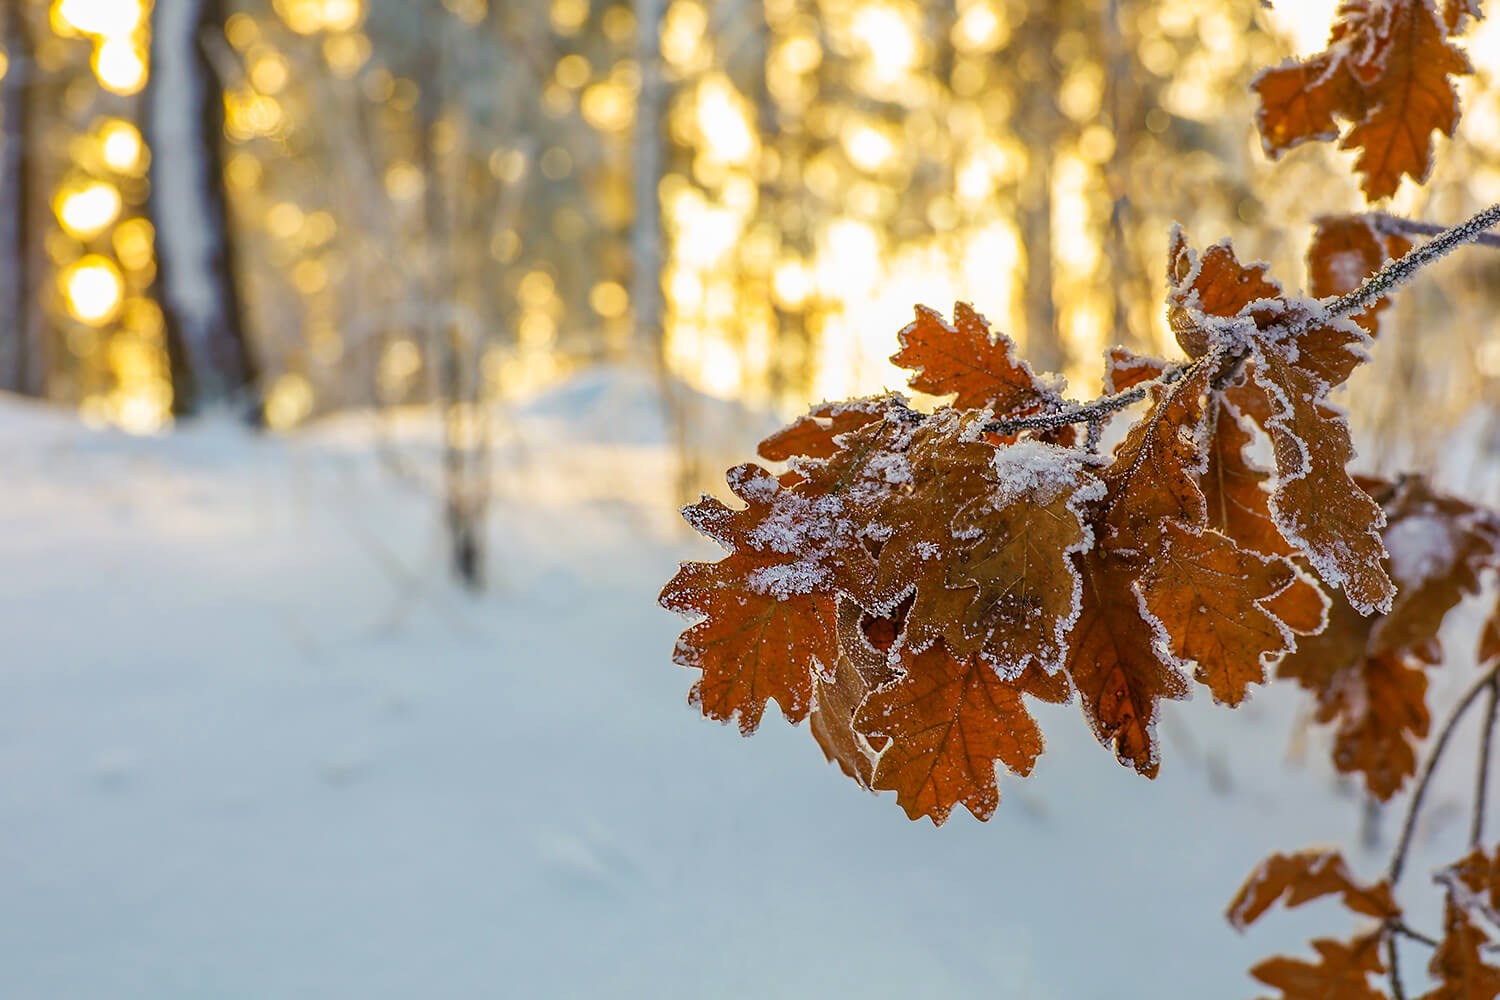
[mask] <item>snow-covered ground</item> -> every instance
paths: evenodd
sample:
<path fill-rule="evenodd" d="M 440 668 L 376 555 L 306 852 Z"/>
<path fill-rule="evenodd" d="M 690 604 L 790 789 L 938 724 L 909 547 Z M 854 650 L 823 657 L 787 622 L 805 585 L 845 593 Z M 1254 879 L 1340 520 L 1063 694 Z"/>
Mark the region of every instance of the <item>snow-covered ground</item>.
<path fill-rule="evenodd" d="M 769 715 L 753 740 L 700 718 L 684 702 L 692 675 L 669 661 L 680 622 L 653 603 L 679 559 L 714 557 L 676 521 L 649 381 L 592 373 L 516 411 L 496 469 L 491 592 L 472 599 L 448 585 L 435 501 L 422 481 L 431 451 L 426 428 L 348 416 L 289 438 L 256 438 L 216 422 L 152 440 L 86 430 L 65 414 L 0 401 L 0 998 L 15 999 L 631 997 L 1231 998 L 1256 994 L 1244 970 L 1274 951 L 1304 952 L 1309 935 L 1341 936 L 1351 922 L 1333 905 L 1270 916 L 1242 937 L 1221 916 L 1246 873 L 1269 851 L 1343 842 L 1361 874 L 1375 875 L 1387 854 L 1398 816 L 1383 817 L 1374 847 L 1360 847 L 1362 801 L 1329 778 L 1324 737 L 1298 729 L 1298 693 L 1273 687 L 1232 713 L 1203 696 L 1165 709 L 1162 777 L 1143 782 L 1095 744 L 1074 707 L 1037 708 L 1049 745 L 1032 779 L 1001 779 L 1002 805 L 987 825 L 959 811 L 943 829 L 908 821 L 891 798 L 867 795 L 825 763 L 809 735 Z M 1460 745 L 1452 779 L 1439 786 L 1404 895 L 1427 900 L 1423 868 L 1462 852 L 1470 750 Z M 698 428 L 748 457 L 764 421 L 723 406 L 700 414 Z M 1473 677 L 1461 662 L 1435 681 L 1444 704 Z M 1417 922 L 1437 927 L 1430 904 Z"/>

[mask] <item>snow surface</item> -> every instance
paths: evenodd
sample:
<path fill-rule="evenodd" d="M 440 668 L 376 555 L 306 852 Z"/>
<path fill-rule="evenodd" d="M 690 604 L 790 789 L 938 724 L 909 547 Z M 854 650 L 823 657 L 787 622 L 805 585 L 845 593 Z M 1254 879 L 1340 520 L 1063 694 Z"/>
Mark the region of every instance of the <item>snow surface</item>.
<path fill-rule="evenodd" d="M 862 792 L 772 710 L 753 739 L 698 717 L 684 702 L 694 674 L 670 663 L 681 620 L 654 603 L 680 558 L 716 558 L 717 546 L 688 534 L 672 509 L 672 468 L 646 382 L 596 372 L 512 413 L 497 459 L 492 592 L 472 599 L 449 586 L 429 473 L 434 435 L 425 420 L 346 417 L 282 440 L 210 423 L 154 440 L 87 431 L 68 416 L 0 399 L 0 616 L 0 995 L 17 1000 L 228 998 L 912 998 L 1234 997 L 1255 995 L 1244 969 L 1274 952 L 1306 953 L 1308 937 L 1343 935 L 1354 924 L 1334 903 L 1269 915 L 1242 937 L 1222 917 L 1238 885 L 1269 852 L 1343 842 L 1357 875 L 1374 876 L 1392 844 L 1397 813 L 1378 822 L 1374 849 L 1360 847 L 1362 801 L 1328 775 L 1326 734 L 1295 726 L 1302 698 L 1287 685 L 1257 691 L 1250 705 L 1230 713 L 1203 697 L 1162 709 L 1162 777 L 1149 783 L 1119 767 L 1069 706 L 1035 708 L 1049 742 L 1032 779 L 1001 778 L 1002 805 L 987 825 L 959 810 L 944 828 L 908 821 L 892 799 Z M 1473 731 L 1465 726 L 1433 798 L 1403 890 L 1421 927 L 1436 929 L 1439 904 L 1424 871 L 1463 852 Z M 746 459 L 763 429 L 752 415 L 722 407 L 709 416 L 738 431 L 733 452 Z M 1460 661 L 1434 679 L 1439 707 L 1471 681 L 1472 667 Z M 1418 945 L 1404 958 L 1411 992 L 1427 959 Z"/>

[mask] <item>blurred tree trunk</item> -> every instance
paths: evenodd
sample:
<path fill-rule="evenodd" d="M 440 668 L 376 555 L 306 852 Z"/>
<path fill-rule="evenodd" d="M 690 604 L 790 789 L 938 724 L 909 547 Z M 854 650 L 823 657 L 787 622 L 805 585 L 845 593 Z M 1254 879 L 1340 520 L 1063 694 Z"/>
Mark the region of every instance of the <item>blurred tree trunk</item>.
<path fill-rule="evenodd" d="M 225 15 L 222 0 L 156 0 L 152 17 L 151 74 L 145 112 L 147 140 L 152 153 L 150 214 L 156 233 L 158 295 L 163 309 L 174 391 L 174 412 L 191 414 L 218 403 L 247 408 L 258 417 L 258 403 L 254 396 L 257 372 L 246 341 L 235 278 L 223 184 L 223 167 L 220 149 L 223 128 L 221 91 L 198 40 L 205 31 L 222 31 Z"/>
<path fill-rule="evenodd" d="M 1041 370 L 1060 371 L 1067 360 L 1057 328 L 1057 310 L 1054 302 L 1052 164 L 1061 128 L 1057 96 L 1061 81 L 1054 49 L 1058 38 L 1057 12 L 1046 4 L 1036 4 L 1026 18 L 1020 48 L 1022 91 L 1019 102 L 1018 131 L 1027 151 L 1027 170 L 1020 187 L 1019 228 L 1027 263 L 1024 302 L 1027 357 Z"/>
<path fill-rule="evenodd" d="M 0 388 L 36 397 L 45 393 L 45 358 L 40 348 L 41 320 L 33 269 L 35 242 L 32 223 L 37 214 L 31 185 L 34 144 L 31 97 L 36 92 L 31 38 L 23 7 L 8 2 L 0 6 L 0 40 L 10 65 L 0 85 L 0 194 Z"/>

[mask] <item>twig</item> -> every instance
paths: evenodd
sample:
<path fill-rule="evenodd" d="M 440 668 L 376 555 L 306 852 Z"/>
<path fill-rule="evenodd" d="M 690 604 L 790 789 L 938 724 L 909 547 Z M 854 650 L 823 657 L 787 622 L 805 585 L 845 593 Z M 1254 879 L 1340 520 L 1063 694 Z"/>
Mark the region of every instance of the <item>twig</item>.
<path fill-rule="evenodd" d="M 1406 996 L 1400 976 L 1398 953 L 1395 933 L 1387 933 L 1384 938 L 1388 959 L 1389 975 L 1393 1000 L 1406 1000 Z"/>
<path fill-rule="evenodd" d="M 1412 928 L 1399 919 L 1389 925 L 1396 933 L 1433 948 L 1440 946 L 1438 941 Z"/>
<path fill-rule="evenodd" d="M 1495 204 L 1457 225 L 1441 231 L 1425 244 L 1390 262 L 1356 289 L 1334 300 L 1328 307 L 1328 314 L 1334 319 L 1362 312 L 1394 288 L 1408 280 L 1425 267 L 1459 246 L 1479 241 L 1486 231 L 1500 222 L 1500 204 Z"/>
<path fill-rule="evenodd" d="M 1475 788 L 1475 801 L 1470 834 L 1470 848 L 1478 848 L 1482 839 L 1485 814 L 1489 764 L 1494 731 L 1497 719 L 1497 711 L 1500 707 L 1500 676 L 1492 675 L 1487 688 L 1487 696 Z"/>
<path fill-rule="evenodd" d="M 1377 231 L 1384 235 L 1409 235 L 1436 236 L 1445 231 L 1443 226 L 1436 224 L 1407 219 L 1384 212 L 1373 212 L 1366 215 Z M 1473 242 L 1500 249 L 1500 234 L 1485 233 L 1477 237 Z"/>
<path fill-rule="evenodd" d="M 1422 774 L 1411 798 L 1396 851 L 1393 855 L 1386 878 L 1393 888 L 1399 880 L 1409 850 L 1421 804 L 1438 762 L 1457 723 L 1481 692 L 1493 686 L 1500 675 L 1500 665 L 1496 667 L 1466 692 L 1444 725 L 1424 766 Z"/>
<path fill-rule="evenodd" d="M 1154 385 L 1169 385 L 1178 380 L 1193 364 L 1189 363 L 1169 367 L 1160 376 L 1117 393 L 1101 397 L 1088 403 L 1074 404 L 1052 412 L 992 421 L 985 425 L 984 430 L 989 433 L 1012 434 L 1027 430 L 1046 430 L 1079 423 L 1100 423 L 1109 416 L 1145 398 L 1150 387 Z"/>

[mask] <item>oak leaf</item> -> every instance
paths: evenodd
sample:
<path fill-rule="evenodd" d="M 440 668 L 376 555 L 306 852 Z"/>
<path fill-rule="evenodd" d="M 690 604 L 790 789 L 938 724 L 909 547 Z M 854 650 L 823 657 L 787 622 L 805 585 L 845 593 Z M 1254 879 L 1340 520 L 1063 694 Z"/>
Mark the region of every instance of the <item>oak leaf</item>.
<path fill-rule="evenodd" d="M 1418 1000 L 1495 1000 L 1500 994 L 1500 969 L 1486 963 L 1482 951 L 1489 943 L 1489 938 L 1450 894 L 1445 903 L 1444 934 L 1429 963 L 1429 972 L 1439 985 Z"/>
<path fill-rule="evenodd" d="M 1355 880 L 1340 852 L 1335 850 L 1306 850 L 1292 854 L 1275 853 L 1256 867 L 1231 903 L 1226 914 L 1229 923 L 1242 932 L 1276 903 L 1283 900 L 1289 909 L 1331 895 L 1340 895 L 1345 906 L 1355 913 L 1384 920 L 1399 916 L 1400 911 L 1393 901 L 1389 884 L 1383 881 L 1367 886 Z"/>
<path fill-rule="evenodd" d="M 1079 615 L 1068 637 L 1069 654 L 1064 667 L 1079 695 L 1084 714 L 1101 745 L 1113 748 L 1119 761 L 1148 777 L 1155 777 L 1160 763 L 1155 728 L 1159 701 L 1186 699 L 1190 690 L 1183 675 L 1157 655 L 1155 629 L 1143 614 L 1133 587 L 1133 572 L 1125 560 L 1095 549 L 1077 558 L 1082 574 L 1082 596 Z"/>
<path fill-rule="evenodd" d="M 1240 548 L 1231 539 L 1214 531 L 1192 531 L 1175 522 L 1168 522 L 1162 552 L 1146 569 L 1139 583 L 1145 609 L 1160 625 L 1172 652 L 1195 670 L 1195 679 L 1209 687 L 1216 702 L 1234 707 L 1244 700 L 1250 684 L 1265 682 L 1267 668 L 1297 646 L 1292 629 L 1271 611 L 1273 600 L 1301 581 L 1293 564 L 1282 557 L 1266 556 Z M 1307 616 L 1322 619 L 1324 598 L 1314 589 L 1307 590 L 1317 608 Z"/>
<path fill-rule="evenodd" d="M 764 440 L 758 446 L 758 455 L 769 461 L 785 461 L 795 458 L 831 458 L 839 451 L 838 438 L 883 418 L 890 400 L 882 396 L 842 402 L 820 404 L 803 417 Z"/>
<path fill-rule="evenodd" d="M 778 506 L 788 492 L 765 470 L 749 464 L 729 471 L 730 488 L 748 507 L 736 511 L 709 497 L 685 509 L 684 516 L 695 528 L 724 545 L 731 554 L 717 563 L 685 562 L 659 595 L 662 606 L 686 616 L 704 618 L 681 635 L 674 652 L 674 663 L 703 671 L 688 697 L 707 717 L 726 722 L 736 718 L 741 732 L 747 735 L 756 730 L 768 700 L 776 701 L 784 717 L 795 723 L 806 717 L 811 704 L 813 671 L 833 669 L 837 662 L 836 596 L 820 588 L 825 571 L 818 558 L 786 540 L 777 521 Z"/>
<path fill-rule="evenodd" d="M 1024 703 L 1020 683 L 1004 680 L 977 655 L 958 658 L 941 642 L 919 652 L 902 651 L 902 676 L 869 695 L 855 717 L 855 727 L 861 732 L 890 738 L 875 766 L 873 787 L 897 792 L 898 802 L 912 819 L 927 816 L 940 826 L 959 802 L 980 820 L 990 818 L 999 802 L 994 763 L 1001 762 L 1015 774 L 1028 775 L 1043 748 L 1042 736 Z"/>
<path fill-rule="evenodd" d="M 1343 295 L 1360 287 L 1366 278 L 1378 271 L 1387 259 L 1399 258 L 1412 248 L 1410 242 L 1400 235 L 1380 234 L 1366 215 L 1326 216 L 1318 218 L 1307 258 L 1311 293 L 1320 298 Z M 1384 296 L 1353 318 L 1373 337 L 1378 331 L 1379 314 L 1389 303 L 1389 296 Z"/>
<path fill-rule="evenodd" d="M 897 334 L 902 348 L 890 358 L 893 364 L 916 372 L 908 381 L 912 389 L 936 396 L 956 395 L 952 405 L 961 409 L 991 407 L 998 418 L 1035 412 L 1044 405 L 1058 401 L 1058 395 L 1051 385 L 1036 376 L 1027 364 L 1016 356 L 1014 343 L 1002 333 L 991 334 L 988 322 L 967 303 L 955 304 L 953 325 L 946 322 L 938 311 L 916 305 L 916 319 Z"/>
<path fill-rule="evenodd" d="M 1168 323 L 1180 345 L 1191 358 L 1203 357 L 1216 342 L 1235 348 L 1254 324 L 1246 315 L 1252 304 L 1282 296 L 1282 287 L 1268 275 L 1268 265 L 1262 263 L 1246 266 L 1239 263 L 1230 244 L 1226 241 L 1208 247 L 1200 254 L 1189 246 L 1181 229 L 1174 226 L 1170 238 L 1168 274 Z"/>
<path fill-rule="evenodd" d="M 1422 183 L 1430 173 L 1433 129 L 1451 137 L 1458 119 L 1458 100 L 1451 77 L 1473 72 L 1466 56 L 1447 39 L 1458 28 L 1463 11 L 1450 12 L 1441 20 L 1429 0 L 1346 0 L 1341 5 L 1326 50 L 1304 61 L 1291 60 L 1261 73 L 1250 85 L 1262 100 L 1257 116 L 1265 150 L 1272 158 L 1305 141 L 1334 139 L 1338 134 L 1337 117 L 1354 123 L 1343 138 L 1341 148 L 1361 150 L 1355 162 L 1367 200 L 1394 195 L 1404 175 Z"/>
<path fill-rule="evenodd" d="M 1123 347 L 1114 347 L 1107 352 L 1103 386 L 1106 394 L 1115 394 L 1159 377 L 1164 373 L 1168 366 L 1167 362 L 1150 356 L 1137 354 Z"/>
<path fill-rule="evenodd" d="M 867 616 L 855 601 L 846 598 L 839 600 L 837 620 L 839 659 L 831 678 L 820 672 L 814 676 L 814 698 L 809 720 L 810 731 L 827 758 L 863 787 L 871 789 L 877 749 L 854 728 L 854 715 L 870 691 L 894 678 L 894 671 L 888 664 L 885 653 L 895 641 L 905 622 L 891 618 Z"/>
<path fill-rule="evenodd" d="M 969 544 L 950 564 L 946 580 L 949 589 L 961 592 L 969 601 L 960 620 L 945 632 L 955 650 L 965 653 L 981 649 L 983 658 L 1005 677 L 1016 677 L 1030 665 L 1052 674 L 1060 668 L 1065 652 L 1064 640 L 1080 604 L 1081 583 L 1071 555 L 1087 550 L 1094 542 L 1082 505 L 1103 496 L 1102 483 L 1081 465 L 1082 456 L 1035 441 L 999 449 L 995 457 L 999 488 L 965 507 L 953 522 L 954 531 Z"/>
<path fill-rule="evenodd" d="M 1480 665 L 1487 666 L 1500 659 L 1500 601 L 1487 620 L 1482 630 L 1478 653 L 1478 661 Z"/>
<path fill-rule="evenodd" d="M 1361 613 L 1388 609 L 1396 589 L 1381 565 L 1385 552 L 1379 532 L 1385 521 L 1381 508 L 1353 481 L 1345 467 L 1354 454 L 1346 417 L 1326 400 L 1329 392 L 1358 361 L 1346 348 L 1362 342 L 1363 333 L 1352 323 L 1300 326 L 1290 318 L 1282 319 L 1290 325 L 1279 338 L 1257 337 L 1253 340 L 1251 376 L 1271 404 L 1265 427 L 1271 438 L 1278 474 L 1269 506 L 1277 528 L 1330 586 L 1339 587 Z"/>
<path fill-rule="evenodd" d="M 1269 508 L 1271 472 L 1256 465 L 1245 453 L 1255 440 L 1239 412 L 1224 395 L 1220 393 L 1207 442 L 1207 458 L 1200 484 L 1205 497 L 1208 527 L 1227 535 L 1245 549 L 1267 555 L 1291 555 L 1294 550 L 1276 527 Z"/>
<path fill-rule="evenodd" d="M 1318 955 L 1317 963 L 1284 957 L 1276 957 L 1260 963 L 1251 969 L 1251 974 L 1265 984 L 1281 990 L 1284 1000 L 1386 1000 L 1386 994 L 1370 985 L 1369 975 L 1385 972 L 1379 953 L 1380 931 L 1357 938 L 1348 944 L 1328 939 L 1318 939 L 1311 942 Z"/>

